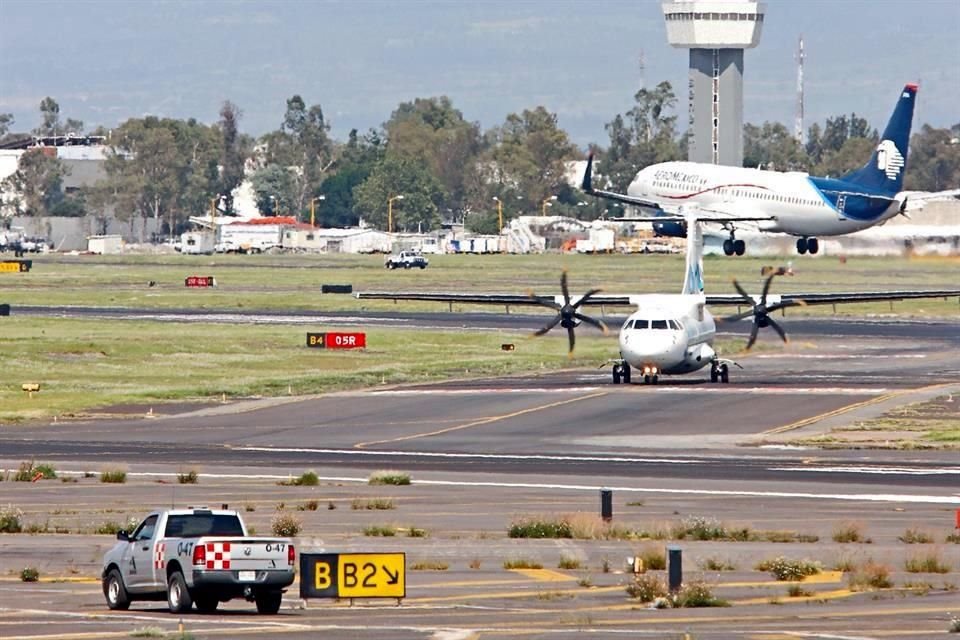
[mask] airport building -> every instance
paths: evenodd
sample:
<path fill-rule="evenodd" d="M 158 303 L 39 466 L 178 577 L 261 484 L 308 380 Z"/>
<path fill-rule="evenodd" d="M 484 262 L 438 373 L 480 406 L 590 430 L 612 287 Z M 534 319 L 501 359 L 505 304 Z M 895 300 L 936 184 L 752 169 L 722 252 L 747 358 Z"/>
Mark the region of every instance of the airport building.
<path fill-rule="evenodd" d="M 743 165 L 743 86 L 744 50 L 758 46 L 763 23 L 765 4 L 752 0 L 668 0 L 662 3 L 668 41 L 673 47 L 689 49 L 689 130 L 691 134 L 688 157 L 689 161 L 736 166 Z"/>

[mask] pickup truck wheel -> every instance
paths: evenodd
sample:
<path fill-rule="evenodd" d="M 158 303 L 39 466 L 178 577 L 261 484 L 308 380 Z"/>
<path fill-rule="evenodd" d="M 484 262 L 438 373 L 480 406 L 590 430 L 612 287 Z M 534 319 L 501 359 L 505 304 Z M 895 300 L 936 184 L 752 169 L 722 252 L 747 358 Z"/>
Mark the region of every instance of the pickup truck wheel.
<path fill-rule="evenodd" d="M 410 269 L 412 265 L 408 262 L 404 262 L 403 267 L 406 269 Z"/>
<path fill-rule="evenodd" d="M 280 608 L 282 600 L 282 592 L 264 592 L 256 594 L 255 600 L 258 613 L 272 615 L 277 614 Z"/>
<path fill-rule="evenodd" d="M 209 595 L 202 595 L 198 594 L 194 601 L 199 612 L 204 613 L 211 613 L 215 612 L 219 604 L 219 601 L 217 597 Z"/>
<path fill-rule="evenodd" d="M 111 569 L 104 579 L 102 584 L 104 593 L 109 609 L 114 610 L 128 610 L 131 601 L 123 583 L 122 577 L 117 569 Z"/>
<path fill-rule="evenodd" d="M 192 604 L 192 599 L 182 573 L 178 571 L 170 576 L 168 583 L 167 593 L 168 607 L 171 613 L 181 613 L 190 611 Z"/>
<path fill-rule="evenodd" d="M 421 270 L 426 268 L 426 264 L 421 263 L 419 266 L 419 267 Z"/>

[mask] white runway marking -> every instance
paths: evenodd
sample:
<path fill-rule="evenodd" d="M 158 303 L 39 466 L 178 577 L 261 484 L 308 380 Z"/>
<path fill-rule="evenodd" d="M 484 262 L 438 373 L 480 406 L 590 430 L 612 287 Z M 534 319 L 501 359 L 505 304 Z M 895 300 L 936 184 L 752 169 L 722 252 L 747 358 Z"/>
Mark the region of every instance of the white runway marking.
<path fill-rule="evenodd" d="M 427 452 L 391 451 L 375 451 L 360 449 L 287 448 L 283 447 L 237 446 L 230 450 L 239 451 L 281 453 L 310 453 L 339 455 L 442 458 L 449 459 L 483 459 L 529 461 L 594 462 L 656 463 L 677 464 L 694 464 L 702 462 L 702 459 L 675 457 L 621 457 L 599 456 L 574 456 L 535 454 L 502 454 Z"/>
<path fill-rule="evenodd" d="M 923 359 L 927 357 L 927 354 L 759 354 L 752 357 L 759 359 L 816 359 L 820 360 L 839 359 L 857 360 L 870 359 Z"/>
<path fill-rule="evenodd" d="M 485 487 L 505 489 L 536 489 L 582 491 L 596 492 L 602 489 L 633 493 L 737 497 L 782 498 L 847 501 L 960 505 L 960 493 L 952 495 L 871 493 L 825 493 L 731 490 L 684 489 L 619 486 L 607 484 L 597 485 L 462 481 L 429 480 L 414 477 L 413 484 L 434 486 L 469 487 Z M 264 474 L 212 474 L 202 473 L 202 477 L 225 479 L 265 479 L 269 480 L 286 479 L 290 475 Z M 368 477 L 330 476 L 319 476 L 318 479 L 325 482 L 352 482 L 360 484 L 368 484 Z M 154 476 L 169 476 L 174 475 L 169 473 L 133 473 L 127 475 Z M 66 473 L 81 473 L 76 471 L 66 471 Z"/>
<path fill-rule="evenodd" d="M 785 466 L 783 467 L 771 467 L 770 470 L 775 471 L 802 472 L 835 473 L 870 474 L 881 475 L 907 475 L 918 476 L 941 475 L 960 475 L 960 467 L 946 467 L 923 469 L 900 467 L 843 466 L 808 467 L 798 466 Z"/>
<path fill-rule="evenodd" d="M 882 394 L 888 392 L 888 388 L 878 387 L 852 388 L 834 387 L 742 387 L 731 385 L 721 387 L 691 386 L 642 385 L 616 386 L 610 385 L 610 389 L 634 389 L 651 393 L 702 394 L 728 395 L 738 393 L 764 395 L 865 395 Z M 592 392 L 608 388 L 596 386 L 584 386 L 580 387 L 559 387 L 555 388 L 543 387 L 482 387 L 463 389 L 446 389 L 442 388 L 422 389 L 405 389 L 374 391 L 359 391 L 330 394 L 342 397 L 369 396 L 485 395 L 493 393 L 510 394 L 562 394 Z"/>

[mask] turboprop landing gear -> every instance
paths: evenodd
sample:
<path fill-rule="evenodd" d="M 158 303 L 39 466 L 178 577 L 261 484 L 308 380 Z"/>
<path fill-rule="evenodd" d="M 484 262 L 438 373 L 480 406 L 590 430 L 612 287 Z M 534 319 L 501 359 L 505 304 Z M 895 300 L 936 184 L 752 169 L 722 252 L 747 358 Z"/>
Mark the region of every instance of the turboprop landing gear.
<path fill-rule="evenodd" d="M 631 368 L 629 364 L 625 362 L 621 363 L 615 363 L 612 368 L 613 384 L 630 384 L 631 380 Z"/>
<path fill-rule="evenodd" d="M 731 231 L 731 237 L 723 241 L 723 251 L 726 256 L 730 256 L 734 255 L 741 256 L 745 254 L 745 242 L 742 240 L 737 240 Z"/>
<path fill-rule="evenodd" d="M 725 384 L 729 382 L 729 374 L 728 365 L 722 362 L 712 362 L 711 367 L 710 378 L 712 383 L 717 383 L 718 381 Z"/>
<path fill-rule="evenodd" d="M 796 245 L 798 253 L 802 255 L 808 252 L 812 255 L 817 254 L 819 250 L 819 243 L 817 238 L 811 238 L 803 237 L 798 239 Z"/>

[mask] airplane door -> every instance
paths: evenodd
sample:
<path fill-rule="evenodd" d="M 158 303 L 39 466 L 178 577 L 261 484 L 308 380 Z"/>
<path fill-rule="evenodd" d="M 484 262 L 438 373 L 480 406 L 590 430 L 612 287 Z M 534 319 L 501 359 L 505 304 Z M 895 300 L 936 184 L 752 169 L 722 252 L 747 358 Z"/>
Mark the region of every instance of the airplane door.
<path fill-rule="evenodd" d="M 840 192 L 837 197 L 836 208 L 840 215 L 838 216 L 842 219 L 844 218 L 843 214 L 845 209 L 846 194 Z"/>

